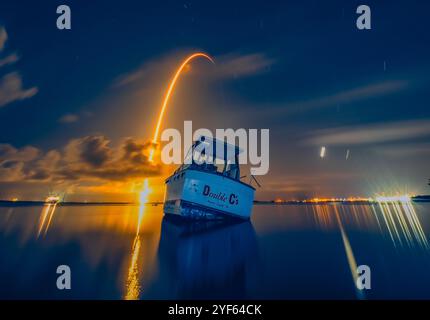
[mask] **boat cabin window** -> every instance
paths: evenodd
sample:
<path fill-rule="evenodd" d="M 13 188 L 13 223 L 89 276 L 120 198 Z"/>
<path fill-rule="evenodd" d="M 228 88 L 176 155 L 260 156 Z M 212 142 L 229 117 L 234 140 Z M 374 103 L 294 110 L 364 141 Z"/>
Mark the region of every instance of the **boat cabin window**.
<path fill-rule="evenodd" d="M 196 141 L 188 152 L 185 158 L 185 162 L 178 170 L 178 172 L 191 168 L 208 172 L 216 173 L 221 174 L 235 180 L 240 180 L 240 172 L 238 156 L 239 152 L 239 149 L 233 146 L 234 147 L 233 152 L 231 148 L 229 153 L 235 153 L 232 155 L 228 153 L 225 145 L 224 147 L 225 149 L 223 158 L 216 154 L 215 149 L 215 143 L 212 144 L 213 150 L 207 154 L 206 149 L 198 146 L 204 142 L 200 141 Z M 232 159 L 226 159 L 229 155 L 235 157 Z"/>

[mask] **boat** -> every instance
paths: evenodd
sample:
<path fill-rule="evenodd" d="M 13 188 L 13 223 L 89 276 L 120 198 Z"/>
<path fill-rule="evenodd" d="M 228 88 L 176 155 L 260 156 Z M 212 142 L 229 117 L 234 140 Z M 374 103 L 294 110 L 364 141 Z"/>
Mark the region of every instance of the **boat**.
<path fill-rule="evenodd" d="M 251 218 L 255 189 L 252 185 L 242 182 L 240 178 L 240 169 L 238 156 L 242 151 L 239 147 L 220 140 L 202 136 L 193 143 L 182 165 L 170 176 L 165 180 L 166 190 L 163 210 L 166 215 L 175 215 L 192 219 L 222 219 L 229 218 L 246 220 Z M 221 150 L 221 146 L 225 152 L 218 152 L 214 150 Z"/>

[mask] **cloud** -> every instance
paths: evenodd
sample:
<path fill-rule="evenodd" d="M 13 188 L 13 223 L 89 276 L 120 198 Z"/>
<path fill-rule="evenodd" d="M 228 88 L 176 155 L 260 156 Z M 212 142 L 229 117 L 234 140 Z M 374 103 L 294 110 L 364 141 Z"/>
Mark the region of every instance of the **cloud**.
<path fill-rule="evenodd" d="M 379 154 L 390 157 L 397 157 L 426 156 L 430 155 L 430 143 L 407 143 L 399 145 L 391 145 L 378 147 L 374 151 Z"/>
<path fill-rule="evenodd" d="M 114 80 L 112 87 L 115 88 L 128 87 L 137 87 L 148 86 L 148 81 L 149 83 L 153 82 L 156 75 L 167 75 L 166 80 L 171 76 L 172 70 L 175 70 L 181 61 L 186 55 L 182 53 L 179 54 L 175 52 L 161 58 L 147 62 L 143 64 L 135 69 L 129 72 L 122 74 Z"/>
<path fill-rule="evenodd" d="M 146 66 L 143 66 L 138 68 L 138 69 L 120 76 L 115 80 L 113 86 L 116 87 L 120 87 L 135 83 L 142 80 L 147 72 L 146 71 Z"/>
<path fill-rule="evenodd" d="M 148 148 L 152 146 L 152 142 L 145 142 L 145 143 L 137 141 L 132 138 L 126 138 L 122 146 L 122 152 L 123 150 L 122 159 L 130 163 L 137 165 L 145 164 L 147 163 L 147 159 L 142 152 L 142 150 L 148 150 Z"/>
<path fill-rule="evenodd" d="M 4 160 L 23 161 L 30 161 L 36 158 L 39 154 L 39 150 L 36 148 L 31 146 L 27 146 L 20 149 L 17 149 L 12 146 L 8 144 L 0 144 L 0 161 Z"/>
<path fill-rule="evenodd" d="M 386 123 L 387 122 L 381 123 L 349 127 L 342 127 L 320 130 L 313 132 L 307 140 L 308 143 L 316 145 L 354 145 L 389 142 L 399 141 L 430 136 L 430 119 L 423 119 L 419 120 L 414 120 Z"/>
<path fill-rule="evenodd" d="M 47 180 L 51 178 L 53 169 L 57 167 L 60 163 L 61 157 L 60 151 L 52 150 L 44 154 L 40 152 L 41 156 L 34 160 L 23 164 L 23 169 L 24 175 L 22 181 L 28 180 L 33 181 L 42 181 Z"/>
<path fill-rule="evenodd" d="M 1 52 L 4 48 L 6 42 L 8 38 L 8 35 L 5 28 L 1 26 L 0 27 L 0 50 Z"/>
<path fill-rule="evenodd" d="M 259 193 L 268 197 L 278 196 L 290 199 L 294 198 L 301 199 L 317 196 L 329 196 L 333 189 L 329 190 L 326 185 L 336 186 L 334 188 L 339 188 L 337 194 L 346 196 L 345 191 L 341 188 L 351 180 L 356 180 L 360 178 L 360 173 L 351 171 L 344 172 L 337 170 L 331 170 L 327 168 L 324 172 L 321 172 L 307 168 L 306 172 L 301 173 L 292 171 L 291 174 L 283 175 L 279 175 L 264 183 L 263 184 L 264 190 L 261 190 Z"/>
<path fill-rule="evenodd" d="M 83 119 L 92 117 L 94 115 L 93 112 L 86 110 L 84 110 L 77 113 L 68 113 L 61 116 L 58 120 L 58 122 L 66 124 L 74 123 L 79 121 Z"/>
<path fill-rule="evenodd" d="M 221 56 L 215 58 L 216 65 L 213 71 L 209 75 L 215 78 L 236 78 L 241 77 L 250 76 L 261 73 L 268 70 L 275 62 L 275 60 L 270 58 L 265 55 L 261 53 L 253 53 L 249 54 L 228 54 Z"/>
<path fill-rule="evenodd" d="M 113 149 L 109 147 L 110 142 L 105 136 L 87 136 L 82 138 L 72 140 L 65 148 L 63 163 L 57 174 L 60 178 L 75 180 L 77 179 L 84 180 L 91 180 L 120 181 L 134 179 L 140 179 L 150 176 L 156 176 L 160 174 L 160 166 L 150 162 L 145 154 L 151 144 L 140 141 L 133 138 L 126 138 L 121 144 L 118 149 Z"/>
<path fill-rule="evenodd" d="M 247 55 L 230 54 L 215 57 L 215 65 L 204 59 L 196 59 L 185 68 L 178 81 L 170 100 L 166 114 L 164 125 L 177 128 L 183 125 L 183 119 L 192 119 L 198 125 L 204 125 L 209 128 L 218 121 L 225 121 L 225 116 L 222 120 L 219 111 L 220 103 L 223 108 L 227 108 L 229 97 L 229 92 L 224 90 L 212 90 L 214 85 L 217 88 L 219 77 L 232 78 L 234 74 L 244 77 L 254 75 L 265 71 L 273 61 L 261 54 L 256 53 Z M 104 98 L 98 101 L 96 106 L 92 107 L 93 110 L 104 110 L 98 113 L 97 122 L 107 124 L 123 135 L 134 135 L 132 128 L 143 127 L 152 127 L 173 74 L 183 59 L 190 52 L 175 52 L 163 57 L 152 60 L 128 73 L 122 74 L 113 81 L 111 88 Z M 172 110 L 181 110 L 181 114 L 174 117 L 170 116 Z M 234 108 L 229 112 L 239 115 L 241 111 Z M 232 123 L 234 120 L 232 116 L 227 122 Z M 111 120 L 112 115 L 116 120 L 114 124 Z M 198 112 L 204 106 L 204 113 Z"/>
<path fill-rule="evenodd" d="M 231 53 L 220 56 L 214 58 L 215 64 L 208 73 L 206 69 L 192 69 L 191 71 L 202 76 L 208 77 L 212 79 L 227 78 L 235 78 L 254 75 L 265 71 L 276 61 L 261 53 L 241 54 L 235 54 Z M 175 53 L 157 61 L 147 63 L 132 71 L 122 75 L 117 78 L 114 83 L 114 87 L 120 87 L 140 83 L 155 73 L 165 72 L 175 70 L 180 63 L 187 55 L 183 54 L 178 59 L 178 54 Z"/>
<path fill-rule="evenodd" d="M 335 106 L 339 104 L 349 103 L 370 98 L 384 95 L 396 92 L 405 89 L 408 85 L 408 81 L 398 80 L 392 80 L 390 81 L 385 81 L 377 83 L 374 83 L 346 90 L 333 94 L 312 99 L 294 102 L 284 105 L 276 111 L 283 113 L 290 113 L 301 112 Z"/>
<path fill-rule="evenodd" d="M 0 181 L 21 181 L 25 177 L 24 168 L 24 163 L 30 163 L 36 159 L 40 154 L 38 149 L 30 146 L 24 147 L 20 149 L 17 149 L 12 146 L 8 144 L 0 144 Z"/>
<path fill-rule="evenodd" d="M 79 120 L 79 116 L 75 114 L 67 114 L 60 117 L 58 121 L 61 123 L 73 123 L 78 121 Z"/>
<path fill-rule="evenodd" d="M 19 59 L 18 55 L 14 53 L 12 54 L 11 54 L 2 59 L 0 59 L 0 67 L 2 67 L 9 64 L 12 64 L 18 61 Z"/>
<path fill-rule="evenodd" d="M 85 163 L 91 167 L 96 168 L 100 167 L 106 164 L 109 159 L 112 158 L 112 151 L 108 146 L 110 142 L 106 137 L 102 136 L 85 136 L 87 137 L 72 140 L 66 147 L 66 156 L 68 161 L 72 163 L 78 162 L 79 163 Z"/>
<path fill-rule="evenodd" d="M 4 76 L 0 81 L 0 107 L 4 106 L 12 102 L 21 100 L 29 98 L 35 95 L 38 91 L 37 87 L 33 87 L 29 89 L 23 89 L 22 79 L 18 72 L 13 72 Z"/>
<path fill-rule="evenodd" d="M 146 154 L 151 144 L 131 137 L 124 139 L 118 148 L 111 148 L 109 139 L 100 135 L 94 135 L 70 140 L 62 150 L 51 150 L 45 153 L 35 147 L 29 146 L 18 149 L 8 144 L 0 144 L 0 181 L 16 182 L 23 181 L 27 182 L 42 181 L 48 181 L 60 183 L 92 182 L 97 184 L 116 181 L 123 182 L 153 176 L 161 175 L 161 167 L 148 161 Z"/>
<path fill-rule="evenodd" d="M 24 89 L 23 87 L 21 75 L 16 71 L 7 74 L 0 79 L 0 108 L 12 102 L 21 100 L 29 98 L 35 95 L 39 90 L 35 87 Z M 0 67 L 13 63 L 19 60 L 18 55 L 14 53 L 9 55 L 4 58 L 0 59 Z M 0 26 L 0 51 L 2 51 L 8 38 L 8 35 L 4 27 Z"/>

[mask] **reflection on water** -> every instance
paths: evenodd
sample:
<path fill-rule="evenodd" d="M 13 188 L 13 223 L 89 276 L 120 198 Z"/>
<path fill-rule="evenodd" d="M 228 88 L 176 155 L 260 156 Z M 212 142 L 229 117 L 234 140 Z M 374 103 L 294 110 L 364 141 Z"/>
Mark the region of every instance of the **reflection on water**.
<path fill-rule="evenodd" d="M 337 206 L 334 207 L 335 215 L 341 234 L 343 243 L 349 266 L 353 281 L 353 284 L 357 284 L 358 275 L 357 270 L 358 267 L 356 261 L 353 251 L 351 247 L 349 239 L 345 230 L 343 226 L 343 224 L 340 218 L 339 211 Z M 356 289 L 356 295 L 358 299 L 364 299 L 364 291 Z"/>
<path fill-rule="evenodd" d="M 149 187 L 148 179 L 145 179 L 144 182 L 143 189 L 140 194 L 140 201 L 138 219 L 137 226 L 136 235 L 133 242 L 132 248 L 132 252 L 128 272 L 126 284 L 126 292 L 124 298 L 126 300 L 135 300 L 139 299 L 141 291 L 140 276 L 139 267 L 138 265 L 141 245 L 140 232 L 141 227 L 147 203 L 148 203 L 148 197 L 151 191 Z"/>
<path fill-rule="evenodd" d="M 350 225 L 362 228 L 369 228 L 377 226 L 380 233 L 389 235 L 395 248 L 398 244 L 403 245 L 403 238 L 410 248 L 416 245 L 422 248 L 428 250 L 428 243 L 421 224 L 412 203 L 409 199 L 408 201 L 388 202 L 379 202 L 378 205 L 352 205 L 348 206 L 330 205 L 322 205 L 312 206 L 311 208 L 320 226 L 324 228 L 334 228 L 338 227 L 340 231 L 348 263 L 354 284 L 357 283 L 358 274 L 357 271 L 357 263 L 347 233 L 344 228 L 344 224 L 343 220 Z M 356 290 L 357 299 L 365 299 L 365 291 L 361 290 Z"/>
<path fill-rule="evenodd" d="M 411 201 L 397 202 L 380 202 L 376 205 L 320 205 L 310 206 L 319 225 L 323 228 L 338 228 L 342 229 L 341 224 L 345 223 L 354 227 L 365 229 L 373 229 L 377 227 L 380 233 L 384 235 L 388 235 L 391 240 L 394 247 L 401 246 L 406 244 L 410 247 L 418 246 L 425 250 L 429 249 L 428 241 L 419 218 Z"/>
<path fill-rule="evenodd" d="M 165 216 L 162 223 L 162 232 L 159 249 L 159 262 L 167 268 L 165 275 L 169 277 L 168 281 L 174 284 L 180 298 L 231 298 L 246 297 L 246 288 L 256 275 L 254 271 L 258 260 L 256 234 L 250 221 L 243 222 L 203 221 L 189 222 Z"/>
<path fill-rule="evenodd" d="M 140 237 L 137 235 L 133 243 L 133 247 L 132 252 L 130 266 L 128 270 L 128 273 L 126 285 L 126 293 L 124 297 L 125 300 L 134 300 L 139 299 L 141 288 L 139 279 L 139 275 L 138 260 L 140 251 L 141 243 Z"/>
<path fill-rule="evenodd" d="M 341 217 L 345 208 L 342 206 L 327 204 L 320 205 L 310 206 L 316 219 L 322 228 L 339 228 L 346 256 L 353 281 L 353 285 L 357 283 L 358 276 L 357 269 L 358 266 L 346 230 L 345 232 L 344 223 Z M 351 205 L 348 211 L 352 212 L 353 220 L 354 222 L 359 223 L 359 221 L 365 221 L 368 226 L 369 224 L 369 216 L 366 210 L 369 206 L 359 206 Z M 365 299 L 364 291 L 356 289 L 356 295 L 358 299 Z M 361 208 L 365 208 L 364 209 L 362 214 L 358 213 Z M 351 224 L 351 219 L 346 221 Z"/>
<path fill-rule="evenodd" d="M 405 241 L 409 247 L 415 246 L 417 244 L 425 249 L 429 249 L 429 245 L 425 234 L 411 201 L 402 201 L 393 203 L 379 202 L 379 208 L 382 215 L 385 226 L 389 234 L 394 246 L 398 245 L 403 246 Z"/>
<path fill-rule="evenodd" d="M 41 234 L 46 235 L 46 232 L 47 233 L 56 209 L 57 205 L 57 203 L 53 204 L 49 203 L 44 205 L 40 215 L 39 222 L 39 226 L 37 234 L 37 237 L 40 237 Z"/>
<path fill-rule="evenodd" d="M 50 204 L 43 206 L 20 206 L 0 207 L 0 298 L 89 298 L 112 299 L 223 298 L 353 299 L 430 298 L 428 270 L 430 266 L 429 246 L 427 237 L 430 230 L 430 205 L 400 202 L 369 205 L 315 205 L 255 206 L 252 221 L 243 223 L 199 222 L 184 222 L 163 218 L 162 206 L 69 206 Z M 372 271 L 372 291 L 357 291 L 355 286 L 357 265 L 368 265 Z M 72 272 L 72 291 L 56 290 L 56 267 L 61 264 L 70 265 Z"/>

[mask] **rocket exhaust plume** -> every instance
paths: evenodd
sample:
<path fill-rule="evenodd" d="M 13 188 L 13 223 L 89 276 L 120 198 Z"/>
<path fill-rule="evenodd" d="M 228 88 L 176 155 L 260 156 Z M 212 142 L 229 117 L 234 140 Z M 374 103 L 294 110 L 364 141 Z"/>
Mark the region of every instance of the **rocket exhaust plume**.
<path fill-rule="evenodd" d="M 198 57 L 205 58 L 214 64 L 214 60 L 208 55 L 204 53 L 198 52 L 188 56 L 182 63 L 177 70 L 174 75 L 170 82 L 169 86 L 164 98 L 163 102 L 158 119 L 156 127 L 152 141 L 153 145 L 150 151 L 149 157 L 149 161 L 152 162 L 156 144 L 157 144 L 159 135 L 159 131 L 162 123 L 165 111 L 169 101 L 171 95 L 174 89 L 178 79 L 183 70 L 189 62 Z"/>

